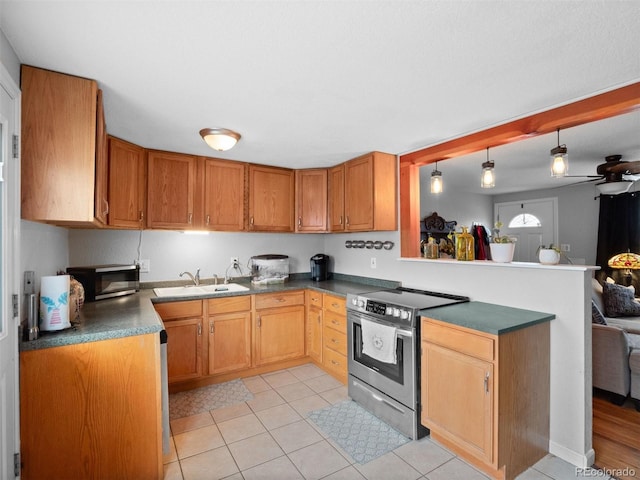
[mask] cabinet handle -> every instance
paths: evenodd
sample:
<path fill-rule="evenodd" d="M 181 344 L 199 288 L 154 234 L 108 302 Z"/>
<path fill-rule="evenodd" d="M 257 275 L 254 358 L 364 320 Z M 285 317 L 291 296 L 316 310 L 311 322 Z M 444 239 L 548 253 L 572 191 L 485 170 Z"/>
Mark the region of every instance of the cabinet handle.
<path fill-rule="evenodd" d="M 145 212 L 141 211 L 139 213 L 139 221 L 142 222 L 144 218 L 144 213 Z"/>
<path fill-rule="evenodd" d="M 331 363 L 334 365 L 339 366 L 340 364 L 340 363 L 333 360 L 331 360 Z"/>
<path fill-rule="evenodd" d="M 302 220 L 300 216 L 298 219 L 298 226 L 302 226 Z"/>
<path fill-rule="evenodd" d="M 338 341 L 334 338 L 332 338 L 331 341 L 332 343 L 337 344 L 340 342 Z"/>
<path fill-rule="evenodd" d="M 486 372 L 484 380 L 484 383 L 485 393 L 489 393 L 489 372 Z"/>
<path fill-rule="evenodd" d="M 317 319 L 318 323 L 321 323 L 321 315 L 318 315 Z"/>
<path fill-rule="evenodd" d="M 338 308 L 340 306 L 336 303 L 332 303 L 332 307 L 334 308 Z"/>
<path fill-rule="evenodd" d="M 346 216 L 346 224 L 348 227 L 349 223 L 349 216 Z"/>
<path fill-rule="evenodd" d="M 342 225 L 343 223 L 343 216 L 340 216 L 339 219 L 339 225 Z"/>
<path fill-rule="evenodd" d="M 207 215 L 206 218 L 206 225 L 208 226 L 210 223 L 210 215 Z"/>
<path fill-rule="evenodd" d="M 332 320 L 331 323 L 335 325 L 339 325 L 339 322 L 335 320 Z"/>
<path fill-rule="evenodd" d="M 103 211 L 103 215 L 105 215 L 105 216 L 109 214 L 109 202 L 107 200 L 103 199 L 104 207 L 105 205 L 105 210 Z"/>
<path fill-rule="evenodd" d="M 252 215 L 250 218 L 250 225 L 252 225 L 253 227 L 254 223 L 254 218 Z"/>
<path fill-rule="evenodd" d="M 261 328 L 261 316 L 258 316 L 257 323 L 258 328 Z"/>
<path fill-rule="evenodd" d="M 192 223 L 193 215 L 194 214 L 190 213 L 188 215 L 188 224 L 191 224 Z"/>
<path fill-rule="evenodd" d="M 211 322 L 210 325 L 210 334 L 214 334 L 214 322 Z"/>
<path fill-rule="evenodd" d="M 202 324 L 198 324 L 197 333 L 198 336 L 201 336 L 202 334 Z"/>

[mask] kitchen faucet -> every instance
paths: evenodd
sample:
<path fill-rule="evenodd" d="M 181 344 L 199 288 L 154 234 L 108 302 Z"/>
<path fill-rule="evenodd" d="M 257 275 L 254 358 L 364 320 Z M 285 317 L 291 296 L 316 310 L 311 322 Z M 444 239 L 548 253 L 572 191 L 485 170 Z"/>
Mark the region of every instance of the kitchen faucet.
<path fill-rule="evenodd" d="M 189 276 L 194 283 L 195 286 L 199 286 L 200 282 L 200 271 L 199 267 L 196 271 L 196 272 L 195 276 L 189 272 L 187 271 L 180 273 L 179 276 L 181 277 L 185 275 Z"/>

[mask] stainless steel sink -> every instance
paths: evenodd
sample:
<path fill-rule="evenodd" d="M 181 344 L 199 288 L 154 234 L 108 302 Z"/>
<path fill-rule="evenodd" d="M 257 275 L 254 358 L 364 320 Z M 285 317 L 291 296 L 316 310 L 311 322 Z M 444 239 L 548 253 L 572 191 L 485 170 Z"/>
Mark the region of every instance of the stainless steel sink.
<path fill-rule="evenodd" d="M 154 292 L 158 297 L 186 297 L 193 296 L 223 294 L 223 293 L 247 291 L 249 288 L 245 286 L 233 283 L 230 284 L 189 286 L 171 287 L 153 288 Z"/>

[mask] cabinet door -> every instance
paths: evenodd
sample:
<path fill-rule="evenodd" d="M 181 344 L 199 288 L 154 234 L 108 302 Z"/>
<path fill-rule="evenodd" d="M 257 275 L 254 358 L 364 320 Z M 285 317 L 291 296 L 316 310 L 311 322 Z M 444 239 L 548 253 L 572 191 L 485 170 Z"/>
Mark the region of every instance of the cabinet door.
<path fill-rule="evenodd" d="M 147 225 L 151 228 L 169 228 L 190 229 L 197 225 L 194 209 L 195 205 L 195 179 L 197 164 L 197 158 L 192 156 L 167 152 L 149 151 L 148 156 L 148 214 Z"/>
<path fill-rule="evenodd" d="M 197 378 L 203 375 L 202 360 L 202 317 L 196 318 L 189 318 L 164 322 L 167 335 L 167 348 L 168 382 L 170 383 Z"/>
<path fill-rule="evenodd" d="M 344 179 L 344 165 L 339 165 L 328 170 L 328 205 L 329 215 L 328 213 L 329 230 L 332 232 L 344 231 L 345 227 L 344 208 L 344 194 L 345 190 Z"/>
<path fill-rule="evenodd" d="M 308 311 L 306 328 L 307 336 L 307 355 L 319 363 L 322 363 L 322 355 L 323 345 L 322 341 L 323 329 L 323 312 L 321 308 L 311 306 Z"/>
<path fill-rule="evenodd" d="M 205 159 L 204 166 L 204 220 L 205 228 L 212 230 L 229 231 L 244 231 L 244 212 L 245 170 L 246 166 L 242 163 L 213 159 Z"/>
<path fill-rule="evenodd" d="M 251 347 L 250 343 L 251 335 L 251 312 L 238 312 L 209 317 L 209 374 L 214 374 L 249 368 L 251 364 Z"/>
<path fill-rule="evenodd" d="M 327 230 L 327 169 L 308 169 L 295 171 L 296 211 L 296 232 L 322 232 Z"/>
<path fill-rule="evenodd" d="M 345 217 L 346 230 L 351 231 L 369 231 L 374 229 L 373 216 L 373 154 L 372 154 L 345 163 Z"/>
<path fill-rule="evenodd" d="M 283 360 L 301 357 L 305 355 L 305 320 L 304 305 L 276 308 L 256 311 L 255 331 L 256 365 L 261 365 Z"/>
<path fill-rule="evenodd" d="M 277 231 L 292 232 L 294 228 L 294 170 L 254 165 L 249 165 L 249 229 L 257 231 Z"/>
<path fill-rule="evenodd" d="M 21 131 L 21 213 L 23 219 L 49 222 L 61 225 L 70 224 L 95 224 L 96 134 L 97 106 L 97 85 L 95 81 L 23 65 L 21 73 L 22 108 Z"/>
<path fill-rule="evenodd" d="M 109 211 L 108 220 L 110 226 L 129 228 L 143 228 L 145 216 L 146 186 L 146 163 L 145 150 L 141 147 L 114 137 L 109 137 L 108 143 L 109 147 Z"/>
<path fill-rule="evenodd" d="M 441 435 L 461 446 L 472 455 L 488 463 L 493 461 L 493 373 L 493 364 L 428 342 L 422 342 L 421 368 L 422 424 L 437 431 Z"/>
<path fill-rule="evenodd" d="M 96 142 L 95 165 L 95 197 L 94 201 L 95 213 L 95 218 L 105 226 L 108 222 L 108 215 L 110 207 L 108 200 L 108 154 L 107 135 L 102 96 L 102 90 L 98 90 L 97 94 L 96 121 Z"/>

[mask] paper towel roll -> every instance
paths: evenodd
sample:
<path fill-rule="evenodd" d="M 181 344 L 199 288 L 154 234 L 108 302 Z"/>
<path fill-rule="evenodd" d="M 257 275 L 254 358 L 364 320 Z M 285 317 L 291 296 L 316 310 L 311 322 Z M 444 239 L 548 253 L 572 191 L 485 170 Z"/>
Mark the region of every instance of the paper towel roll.
<path fill-rule="evenodd" d="M 71 326 L 69 319 L 69 301 L 70 279 L 70 275 L 58 275 L 54 276 L 45 276 L 41 278 L 40 307 L 40 330 L 49 331 L 60 330 Z"/>

